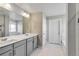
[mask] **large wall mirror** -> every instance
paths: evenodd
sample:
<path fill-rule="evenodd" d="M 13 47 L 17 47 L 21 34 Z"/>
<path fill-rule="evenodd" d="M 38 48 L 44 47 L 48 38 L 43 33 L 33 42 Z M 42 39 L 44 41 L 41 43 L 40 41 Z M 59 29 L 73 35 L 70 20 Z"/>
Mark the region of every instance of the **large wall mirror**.
<path fill-rule="evenodd" d="M 0 37 L 8 36 L 12 35 L 16 35 L 24 33 L 23 32 L 23 16 L 20 15 L 12 11 L 9 11 L 4 8 L 0 7 Z"/>

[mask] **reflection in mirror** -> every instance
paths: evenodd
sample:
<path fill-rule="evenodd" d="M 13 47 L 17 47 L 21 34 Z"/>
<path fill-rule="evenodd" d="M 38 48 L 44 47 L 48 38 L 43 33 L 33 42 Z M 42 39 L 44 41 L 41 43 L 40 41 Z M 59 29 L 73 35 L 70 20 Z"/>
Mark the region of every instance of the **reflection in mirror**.
<path fill-rule="evenodd" d="M 0 37 L 8 36 L 12 35 L 16 35 L 24 33 L 23 32 L 23 17 L 20 15 L 19 15 L 12 11 L 9 11 L 5 9 L 0 7 Z"/>
<path fill-rule="evenodd" d="M 23 20 L 22 16 L 19 15 L 15 13 L 11 12 L 10 14 L 11 14 L 9 18 L 10 18 L 9 23 L 9 35 L 13 35 L 22 34 L 23 32 L 23 27 L 22 29 L 23 25 Z"/>

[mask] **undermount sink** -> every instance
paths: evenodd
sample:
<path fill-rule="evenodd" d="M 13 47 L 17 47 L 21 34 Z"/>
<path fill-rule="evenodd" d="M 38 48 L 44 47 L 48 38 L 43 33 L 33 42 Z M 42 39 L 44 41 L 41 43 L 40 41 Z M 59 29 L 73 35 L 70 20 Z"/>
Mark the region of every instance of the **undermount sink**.
<path fill-rule="evenodd" d="M 28 33 L 24 34 L 27 36 L 30 34 Z"/>
<path fill-rule="evenodd" d="M 9 39 L 5 38 L 1 38 L 0 40 L 3 41 L 7 41 Z"/>
<path fill-rule="evenodd" d="M 15 39 L 9 39 L 5 38 L 0 40 L 0 44 L 10 42 L 15 41 Z"/>

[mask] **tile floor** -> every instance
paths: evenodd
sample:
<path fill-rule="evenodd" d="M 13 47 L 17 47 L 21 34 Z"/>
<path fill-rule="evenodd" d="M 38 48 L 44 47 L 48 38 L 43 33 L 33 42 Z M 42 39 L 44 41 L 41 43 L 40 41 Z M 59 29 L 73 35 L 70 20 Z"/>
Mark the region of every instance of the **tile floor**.
<path fill-rule="evenodd" d="M 64 47 L 60 46 L 61 45 L 52 44 L 48 44 L 43 48 L 38 48 L 30 55 L 33 56 L 65 56 L 65 54 Z"/>

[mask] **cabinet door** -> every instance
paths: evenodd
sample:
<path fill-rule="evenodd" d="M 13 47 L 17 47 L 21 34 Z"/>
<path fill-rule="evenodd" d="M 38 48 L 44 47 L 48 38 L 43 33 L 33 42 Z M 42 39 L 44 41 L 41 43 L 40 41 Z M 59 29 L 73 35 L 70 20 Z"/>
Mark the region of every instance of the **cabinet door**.
<path fill-rule="evenodd" d="M 27 39 L 27 56 L 28 56 L 32 53 L 33 49 L 33 38 L 29 38 L 31 39 Z"/>
<path fill-rule="evenodd" d="M 6 52 L 0 55 L 1 56 L 13 56 L 13 51 L 10 51 Z"/>
<path fill-rule="evenodd" d="M 5 46 L 0 48 L 0 55 L 3 54 L 8 51 L 12 51 L 13 49 L 13 45 L 11 44 L 12 45 Z"/>
<path fill-rule="evenodd" d="M 34 49 L 37 48 L 37 36 L 35 36 L 34 39 Z"/>
<path fill-rule="evenodd" d="M 26 56 L 26 44 L 25 44 L 23 45 L 22 45 L 16 48 L 14 48 L 14 56 Z"/>

